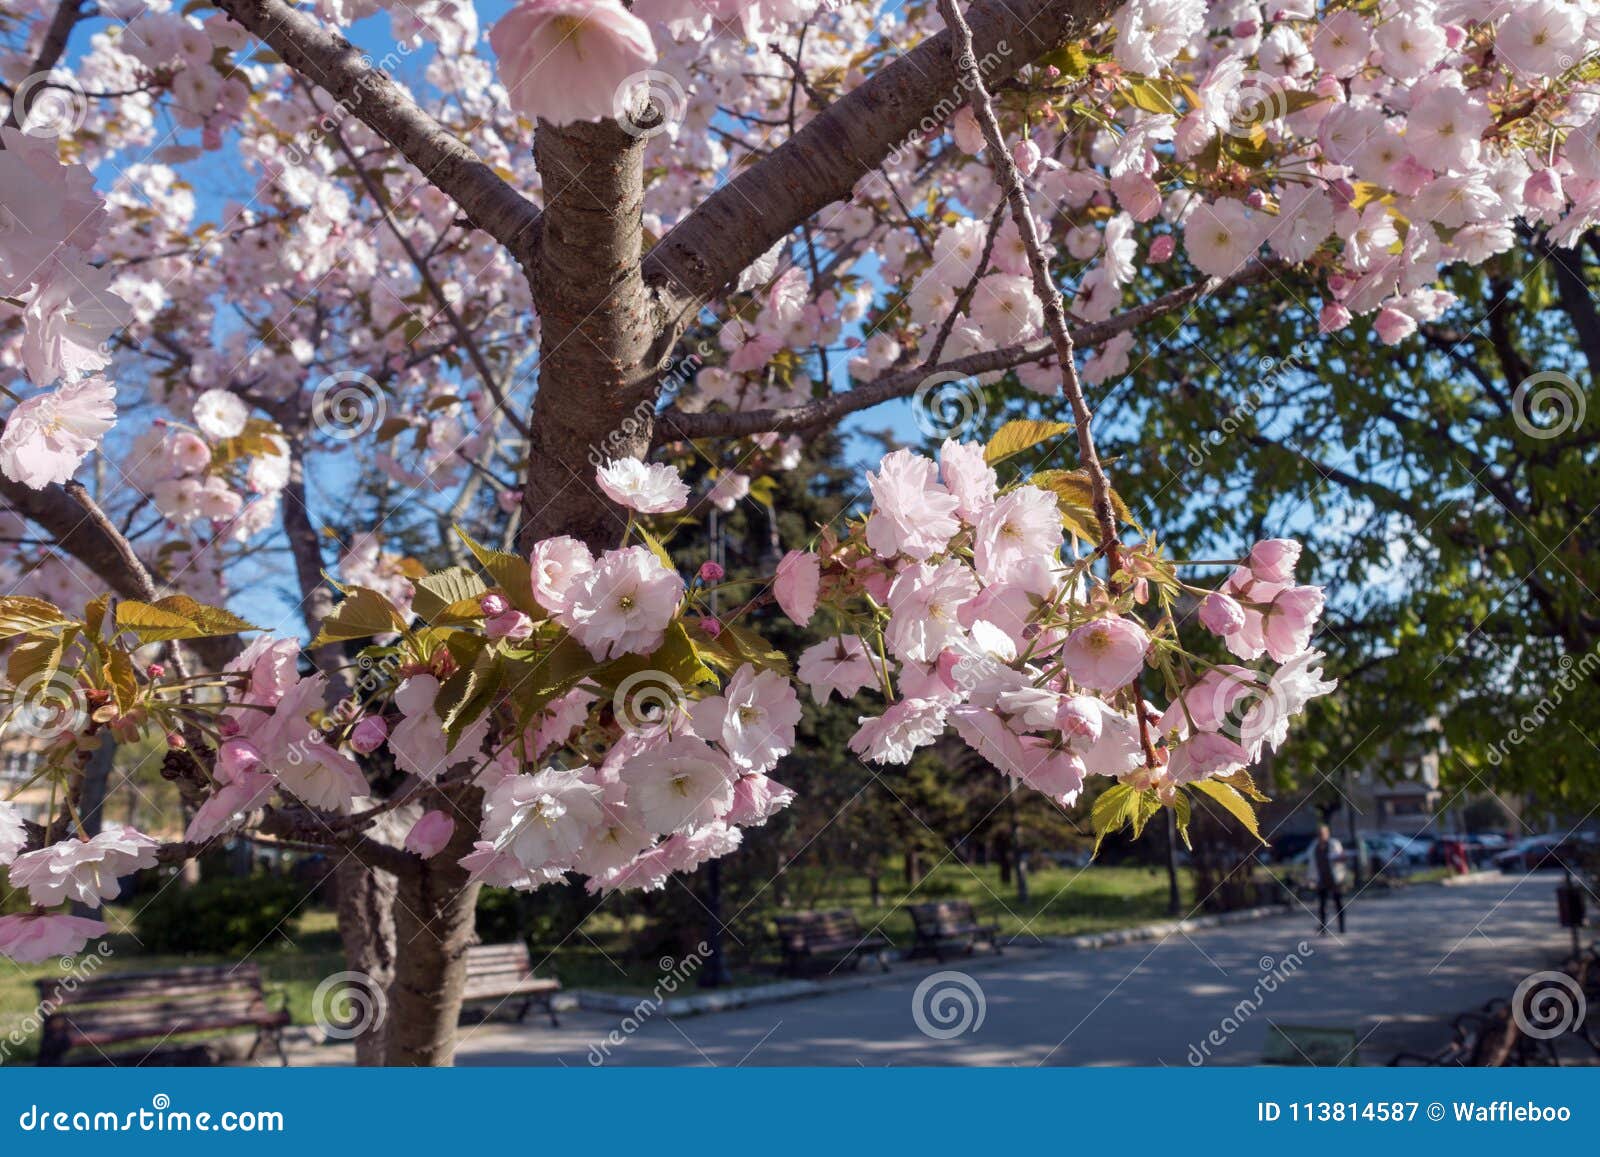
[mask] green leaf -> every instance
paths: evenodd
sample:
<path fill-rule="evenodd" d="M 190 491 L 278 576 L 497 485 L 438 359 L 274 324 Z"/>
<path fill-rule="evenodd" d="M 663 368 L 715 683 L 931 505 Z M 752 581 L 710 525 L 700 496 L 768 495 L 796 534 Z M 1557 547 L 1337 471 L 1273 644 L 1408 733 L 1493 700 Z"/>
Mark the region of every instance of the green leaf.
<path fill-rule="evenodd" d="M 483 617 L 476 600 L 488 590 L 487 584 L 475 573 L 463 567 L 454 566 L 413 581 L 414 592 L 413 609 L 424 620 L 435 625 L 445 622 L 458 623 Z"/>
<path fill-rule="evenodd" d="M 1263 845 L 1267 843 L 1260 833 L 1257 816 L 1252 803 L 1230 784 L 1217 779 L 1201 779 L 1191 785 L 1193 789 L 1212 799 L 1237 820 Z"/>
<path fill-rule="evenodd" d="M 58 670 L 64 649 L 64 641 L 61 633 L 50 632 L 26 637 L 16 644 L 7 660 L 6 673 L 9 682 L 14 686 L 19 686 L 29 679 L 42 675 L 47 682 Z"/>
<path fill-rule="evenodd" d="M 654 536 L 642 527 L 636 526 L 635 529 L 646 547 L 650 550 L 668 571 L 675 571 L 675 565 L 670 555 L 663 544 Z"/>
<path fill-rule="evenodd" d="M 476 542 L 458 525 L 456 531 L 511 604 L 537 621 L 546 618 L 546 611 L 533 599 L 531 569 L 527 559 L 517 555 L 482 546 Z"/>
<path fill-rule="evenodd" d="M 1006 422 L 990 440 L 985 448 L 984 456 L 987 463 L 993 465 L 1046 441 L 1069 431 L 1073 428 L 1071 423 L 1020 419 Z"/>
<path fill-rule="evenodd" d="M 774 649 L 759 634 L 731 624 L 724 624 L 715 638 L 708 636 L 696 626 L 691 634 L 701 658 L 730 675 L 748 662 L 758 668 L 777 671 L 787 676 L 790 671 L 789 661 L 782 652 Z"/>
<path fill-rule="evenodd" d="M 245 631 L 257 631 L 261 629 L 224 609 L 200 602 L 185 595 L 174 595 L 159 600 L 153 605 L 163 610 L 182 615 L 195 624 L 204 634 L 189 636 L 195 638 L 233 634 Z"/>
<path fill-rule="evenodd" d="M 71 622 L 55 605 L 44 600 L 23 596 L 0 597 L 0 639 L 33 632 L 43 629 L 64 626 Z"/>
<path fill-rule="evenodd" d="M 406 624 L 399 612 L 387 598 L 370 588 L 354 586 L 343 588 L 345 597 L 324 620 L 318 634 L 311 644 L 313 648 L 336 642 L 367 638 L 377 635 L 405 631 Z"/>
<path fill-rule="evenodd" d="M 110 648 L 103 669 L 104 677 L 113 694 L 119 713 L 125 714 L 137 707 L 139 696 L 139 687 L 132 661 L 127 654 L 114 648 Z"/>
<path fill-rule="evenodd" d="M 1089 522 L 1093 523 L 1093 485 L 1086 471 L 1050 469 L 1037 471 L 1026 480 L 1029 484 L 1054 493 L 1063 505 L 1064 514 L 1071 514 L 1081 521 L 1086 511 Z M 1114 514 L 1121 521 L 1137 529 L 1138 525 L 1126 503 L 1113 489 L 1110 496 Z"/>
<path fill-rule="evenodd" d="M 716 683 L 716 675 L 703 660 L 694 641 L 680 622 L 674 622 L 666 631 L 663 643 L 650 655 L 625 655 L 594 671 L 594 681 L 605 690 L 613 690 L 628 678 L 642 671 L 660 672 L 684 687 Z"/>
<path fill-rule="evenodd" d="M 133 632 L 143 644 L 155 642 L 204 638 L 234 634 L 243 631 L 260 629 L 225 610 L 205 604 L 184 595 L 175 595 L 150 603 L 126 599 L 117 605 L 115 617 L 116 630 Z"/>

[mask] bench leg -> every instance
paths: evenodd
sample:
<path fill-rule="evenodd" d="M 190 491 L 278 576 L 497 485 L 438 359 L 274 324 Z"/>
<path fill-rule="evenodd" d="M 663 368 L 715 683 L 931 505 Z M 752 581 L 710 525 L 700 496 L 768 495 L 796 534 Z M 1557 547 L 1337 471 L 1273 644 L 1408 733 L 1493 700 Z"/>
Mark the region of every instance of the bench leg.
<path fill-rule="evenodd" d="M 522 1002 L 515 1018 L 516 1023 L 523 1023 L 533 1003 L 533 998 L 529 997 Z"/>
<path fill-rule="evenodd" d="M 552 1027 L 559 1028 L 560 1024 L 559 1018 L 554 1005 L 554 994 L 552 993 L 545 999 L 546 1010 Z"/>

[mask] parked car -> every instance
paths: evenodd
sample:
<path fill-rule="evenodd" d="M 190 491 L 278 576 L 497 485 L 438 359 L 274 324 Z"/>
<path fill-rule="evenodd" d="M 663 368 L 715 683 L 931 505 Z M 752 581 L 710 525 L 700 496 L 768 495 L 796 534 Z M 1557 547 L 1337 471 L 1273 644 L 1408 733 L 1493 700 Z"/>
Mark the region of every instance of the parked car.
<path fill-rule="evenodd" d="M 1571 834 L 1549 833 L 1527 837 L 1518 841 L 1509 849 L 1494 856 L 1492 861 L 1503 873 L 1526 872 L 1549 868 L 1561 868 L 1571 866 L 1584 857 L 1593 853 L 1600 839 L 1591 831 Z"/>

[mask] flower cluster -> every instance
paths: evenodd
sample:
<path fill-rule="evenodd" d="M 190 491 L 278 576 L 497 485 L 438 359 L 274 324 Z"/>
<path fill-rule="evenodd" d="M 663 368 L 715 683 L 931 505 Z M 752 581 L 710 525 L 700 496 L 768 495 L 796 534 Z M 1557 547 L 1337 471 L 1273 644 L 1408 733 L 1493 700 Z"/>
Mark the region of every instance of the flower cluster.
<path fill-rule="evenodd" d="M 825 538 L 819 556 L 808 560 L 801 610 L 812 612 L 820 580 L 822 604 L 850 629 L 802 653 L 797 672 L 818 701 L 875 688 L 887 703 L 882 714 L 862 717 L 850 749 L 877 763 L 904 763 L 948 727 L 1000 772 L 1069 806 L 1091 775 L 1113 777 L 1171 804 L 1181 786 L 1233 776 L 1285 740 L 1290 719 L 1335 685 L 1320 678 L 1320 654 L 1307 648 L 1324 600 L 1320 589 L 1292 583 L 1298 545 L 1281 540 L 1263 542 L 1217 591 L 1184 584 L 1150 544 L 1117 550 L 1117 566 L 1095 570 L 1101 551 L 1080 558 L 1067 551 L 1062 512 L 1074 491 L 1027 483 L 1002 488 L 981 446 L 945 441 L 938 463 L 904 449 L 890 454 L 870 480 L 872 510 L 843 539 Z M 1198 604 L 1201 622 L 1243 661 L 1272 660 L 1277 669 L 1210 663 L 1182 647 L 1172 623 L 1180 598 Z M 1164 711 L 1150 703 L 1142 686 L 1147 674 L 1164 684 L 1169 705 Z M 1143 625 L 1137 611 L 1154 602 L 1162 612 L 1155 628 Z"/>

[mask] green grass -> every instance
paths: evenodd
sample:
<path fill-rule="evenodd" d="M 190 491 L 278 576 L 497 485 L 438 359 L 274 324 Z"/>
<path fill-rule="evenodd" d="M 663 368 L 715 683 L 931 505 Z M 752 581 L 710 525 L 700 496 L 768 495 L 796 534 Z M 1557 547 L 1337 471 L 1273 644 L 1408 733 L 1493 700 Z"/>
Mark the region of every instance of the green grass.
<path fill-rule="evenodd" d="M 1095 866 L 1084 870 L 1051 868 L 1029 874 L 1030 896 L 1026 903 L 1017 901 L 1015 883 L 1001 885 L 998 869 L 947 862 L 928 874 L 917 887 L 907 890 L 898 871 L 882 880 L 881 906 L 874 908 L 865 877 L 823 876 L 795 881 L 796 902 L 809 907 L 853 908 L 865 927 L 879 929 L 901 948 L 912 945 L 912 922 L 904 905 L 930 900 L 963 899 L 971 901 L 983 922 L 999 924 L 1002 940 L 1065 936 L 1116 929 L 1167 917 L 1167 880 L 1158 868 Z M 605 905 L 539 966 L 540 973 L 558 976 L 567 988 L 592 988 L 627 993 L 647 993 L 663 979 L 657 959 L 638 959 L 633 943 L 643 920 Z M 312 995 L 320 980 L 344 968 L 333 913 L 314 909 L 306 915 L 295 943 L 270 945 L 249 957 L 260 966 L 270 995 L 283 994 L 297 1024 L 312 1023 Z M 25 967 L 0 958 L 0 1048 L 12 1063 L 31 1063 L 37 1042 L 12 1045 L 8 1038 L 13 1028 L 36 1013 L 35 979 L 63 975 L 56 961 Z M 214 955 L 183 956 L 142 953 L 131 934 L 110 936 L 111 954 L 94 975 L 173 968 L 188 964 L 230 964 L 235 959 Z M 768 935 L 756 943 L 729 946 L 736 986 L 773 981 L 779 959 Z M 762 892 L 760 926 L 770 929 L 775 894 Z M 113 927 L 126 925 L 125 914 L 113 906 L 108 915 Z M 1193 898 L 1187 872 L 1181 878 L 1185 903 Z M 534 960 L 540 962 L 545 952 L 535 944 Z M 739 925 L 748 934 L 751 912 Z M 692 976 L 683 987 L 692 992 Z"/>

